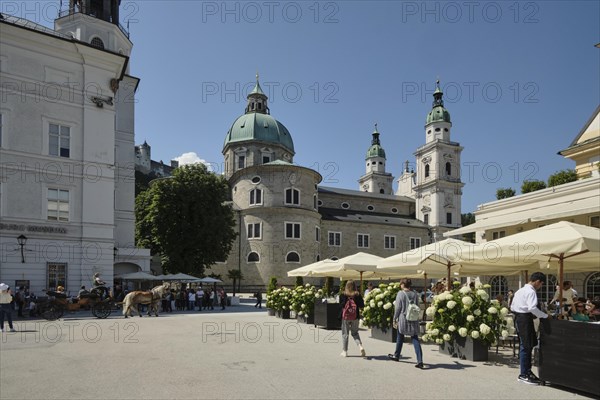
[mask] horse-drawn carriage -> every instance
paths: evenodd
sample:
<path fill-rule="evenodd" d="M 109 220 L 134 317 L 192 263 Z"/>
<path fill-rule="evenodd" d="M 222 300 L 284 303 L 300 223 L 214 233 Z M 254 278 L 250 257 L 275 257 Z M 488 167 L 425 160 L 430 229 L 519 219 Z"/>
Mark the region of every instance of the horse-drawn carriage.
<path fill-rule="evenodd" d="M 36 313 L 43 318 L 50 321 L 56 320 L 62 317 L 67 310 L 74 310 L 83 307 L 89 307 L 95 317 L 102 319 L 107 318 L 116 307 L 116 304 L 112 297 L 102 298 L 100 292 L 93 289 L 89 294 L 81 294 L 78 299 L 77 303 L 69 303 L 67 297 L 64 293 L 52 291 L 47 291 L 48 299 L 38 300 L 36 304 Z"/>

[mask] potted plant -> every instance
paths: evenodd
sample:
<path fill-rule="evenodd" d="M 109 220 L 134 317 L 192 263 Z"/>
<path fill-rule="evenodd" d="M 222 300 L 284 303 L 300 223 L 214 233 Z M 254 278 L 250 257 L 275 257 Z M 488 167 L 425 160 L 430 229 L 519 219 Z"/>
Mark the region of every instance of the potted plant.
<path fill-rule="evenodd" d="M 269 307 L 275 310 L 275 316 L 279 318 L 285 319 L 289 319 L 290 317 L 292 290 L 285 287 L 273 290 L 267 297 L 267 300 Z"/>
<path fill-rule="evenodd" d="M 397 281 L 393 283 L 383 283 L 368 293 L 365 297 L 365 306 L 362 312 L 362 316 L 364 324 L 371 328 L 371 334 L 373 338 L 394 342 L 396 341 L 397 330 L 392 327 L 392 321 L 394 313 L 394 302 L 400 289 L 400 285 Z"/>
<path fill-rule="evenodd" d="M 274 309 L 271 301 L 270 300 L 270 296 L 271 292 L 277 289 L 277 278 L 275 277 L 271 277 L 269 283 L 267 287 L 266 297 L 267 301 L 266 302 L 266 306 L 268 310 L 268 315 L 273 316 L 275 315 L 275 309 Z"/>
<path fill-rule="evenodd" d="M 296 312 L 298 322 L 303 322 L 311 324 L 314 323 L 314 304 L 316 292 L 316 288 L 308 283 L 303 286 L 298 286 L 293 290 L 292 295 L 291 306 L 292 310 Z"/>
<path fill-rule="evenodd" d="M 336 299 L 331 297 L 328 290 L 328 287 L 332 287 L 332 284 L 316 291 L 314 298 L 314 326 L 320 326 L 326 329 L 333 329 L 331 330 L 341 329 L 340 306 Z"/>
<path fill-rule="evenodd" d="M 453 290 L 444 292 L 435 296 L 432 304 L 425 313 L 433 319 L 426 326 L 426 333 L 423 337 L 423 341 L 431 341 L 440 345 L 440 350 L 453 356 L 474 361 L 487 361 L 489 347 L 496 344 L 499 338 L 506 338 L 509 334 L 505 317 L 510 312 L 507 308 L 500 305 L 497 300 L 490 300 L 487 290 L 491 286 L 478 284 L 472 289 L 467 286 L 459 288 L 460 283 L 454 282 Z"/>

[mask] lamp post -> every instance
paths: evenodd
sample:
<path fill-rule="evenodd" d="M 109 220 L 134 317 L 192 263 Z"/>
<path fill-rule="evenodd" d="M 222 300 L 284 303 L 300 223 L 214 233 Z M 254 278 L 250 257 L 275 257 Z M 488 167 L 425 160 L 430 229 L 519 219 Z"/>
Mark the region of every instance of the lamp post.
<path fill-rule="evenodd" d="M 19 245 L 21 248 L 22 263 L 25 263 L 24 252 L 24 247 L 26 243 L 28 238 L 22 234 L 18 237 L 17 236 L 17 241 Z"/>

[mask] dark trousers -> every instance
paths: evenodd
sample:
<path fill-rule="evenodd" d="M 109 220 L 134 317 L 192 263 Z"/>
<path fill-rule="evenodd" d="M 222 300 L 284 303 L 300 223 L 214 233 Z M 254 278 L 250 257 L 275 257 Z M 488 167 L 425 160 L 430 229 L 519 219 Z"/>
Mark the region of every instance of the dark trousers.
<path fill-rule="evenodd" d="M 262 308 L 262 298 L 257 298 L 257 300 L 255 306 L 255 307 Z"/>
<path fill-rule="evenodd" d="M 12 309 L 10 304 L 1 304 L 0 307 L 0 329 L 4 329 L 4 324 L 5 318 L 8 322 L 9 328 L 13 330 Z"/>
<path fill-rule="evenodd" d="M 519 339 L 520 345 L 519 349 L 520 371 L 520 375 L 528 376 L 531 372 L 532 362 L 532 353 L 533 349 L 537 344 L 537 339 L 533 321 L 533 315 L 529 313 L 515 313 L 515 325 Z"/>

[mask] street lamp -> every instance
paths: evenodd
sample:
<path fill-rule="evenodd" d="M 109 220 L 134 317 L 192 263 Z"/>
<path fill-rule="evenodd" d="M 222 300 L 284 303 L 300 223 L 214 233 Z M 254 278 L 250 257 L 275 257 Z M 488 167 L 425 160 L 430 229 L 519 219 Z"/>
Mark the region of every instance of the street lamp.
<path fill-rule="evenodd" d="M 18 243 L 21 248 L 22 263 L 25 263 L 24 252 L 24 247 L 26 243 L 28 238 L 22 234 L 17 238 Z"/>

